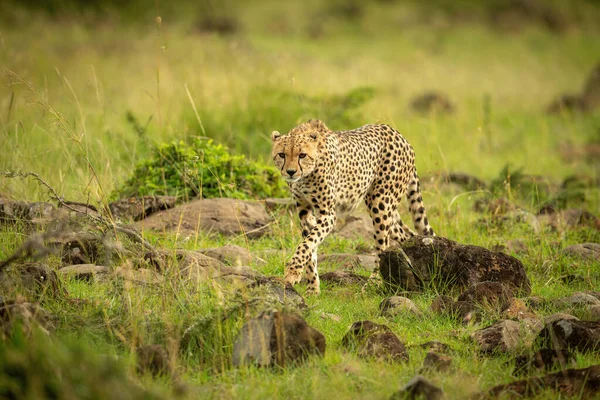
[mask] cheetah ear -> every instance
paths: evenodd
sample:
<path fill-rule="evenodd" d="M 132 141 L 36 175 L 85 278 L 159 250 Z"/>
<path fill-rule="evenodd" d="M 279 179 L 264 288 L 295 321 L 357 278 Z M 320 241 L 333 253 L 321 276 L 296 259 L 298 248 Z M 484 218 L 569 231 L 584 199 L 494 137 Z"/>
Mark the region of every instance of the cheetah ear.
<path fill-rule="evenodd" d="M 278 139 L 283 135 L 277 131 L 273 131 L 271 135 L 272 140 L 274 141 Z"/>

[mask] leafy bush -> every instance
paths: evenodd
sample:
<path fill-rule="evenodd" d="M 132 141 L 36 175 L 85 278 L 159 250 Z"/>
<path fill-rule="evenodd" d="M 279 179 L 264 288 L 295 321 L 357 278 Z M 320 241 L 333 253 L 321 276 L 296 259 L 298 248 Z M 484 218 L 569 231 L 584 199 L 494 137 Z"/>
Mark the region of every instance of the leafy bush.
<path fill-rule="evenodd" d="M 151 195 L 172 195 L 187 199 L 197 197 L 211 198 L 216 197 L 225 197 L 243 199 L 287 196 L 285 183 L 279 178 L 279 171 L 274 167 L 247 160 L 244 155 L 233 155 L 224 146 L 209 139 L 196 137 L 188 144 L 182 141 L 159 145 L 155 148 L 151 157 L 138 165 L 129 179 L 116 191 L 116 195 L 121 197 Z"/>

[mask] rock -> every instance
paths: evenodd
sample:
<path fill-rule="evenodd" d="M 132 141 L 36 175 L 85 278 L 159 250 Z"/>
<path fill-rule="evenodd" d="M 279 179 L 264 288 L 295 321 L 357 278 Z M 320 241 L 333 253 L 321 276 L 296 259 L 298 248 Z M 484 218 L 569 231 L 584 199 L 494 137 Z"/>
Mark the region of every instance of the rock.
<path fill-rule="evenodd" d="M 478 345 L 481 351 L 485 353 L 500 352 L 510 352 L 531 342 L 535 334 L 530 327 L 525 324 L 510 320 L 503 320 L 492 325 L 474 332 L 471 337 Z"/>
<path fill-rule="evenodd" d="M 280 278 L 265 277 L 263 278 L 258 278 L 244 289 L 250 293 L 243 293 L 244 296 L 252 298 L 259 303 L 261 303 L 265 306 L 270 306 L 274 307 L 282 305 L 298 309 L 303 309 L 307 308 L 304 298 L 299 294 L 293 286 L 284 283 Z"/>
<path fill-rule="evenodd" d="M 72 265 L 60 268 L 57 272 L 59 276 L 72 277 L 78 280 L 88 281 L 92 281 L 97 275 L 102 274 L 106 274 L 110 272 L 110 268 L 109 267 L 91 264 L 79 264 L 75 265 Z"/>
<path fill-rule="evenodd" d="M 267 209 L 271 211 L 275 211 L 279 209 L 282 209 L 294 211 L 296 210 L 296 201 L 291 198 L 266 198 L 265 201 L 265 205 Z"/>
<path fill-rule="evenodd" d="M 466 301 L 459 301 L 455 302 L 451 297 L 444 295 L 438 295 L 433 301 L 429 308 L 436 314 L 441 315 L 445 314 L 455 319 L 460 320 L 464 323 L 474 322 L 477 318 L 476 311 L 477 307 L 473 303 Z"/>
<path fill-rule="evenodd" d="M 462 187 L 468 191 L 472 191 L 480 189 L 485 189 L 488 187 L 486 183 L 480 179 L 472 175 L 466 173 L 458 172 L 447 174 L 443 179 L 447 182 L 456 184 Z"/>
<path fill-rule="evenodd" d="M 255 256 L 243 247 L 231 244 L 227 244 L 223 246 L 215 248 L 210 248 L 198 250 L 198 252 L 214 259 L 216 259 L 227 265 L 237 266 L 257 264 L 263 265 L 267 263 L 260 258 Z"/>
<path fill-rule="evenodd" d="M 337 315 L 335 314 L 322 312 L 320 315 L 320 317 L 324 319 L 328 319 L 336 322 L 340 322 L 341 320 L 341 318 Z"/>
<path fill-rule="evenodd" d="M 556 350 L 548 348 L 543 348 L 531 355 L 523 355 L 515 357 L 515 375 L 530 374 L 544 370 L 549 371 L 559 367 L 564 370 L 566 366 L 575 364 L 575 360 L 572 354 L 566 350 Z"/>
<path fill-rule="evenodd" d="M 545 316 L 543 320 L 546 325 L 559 320 L 570 320 L 579 321 L 579 318 L 576 317 L 569 314 L 561 313 L 556 313 Z"/>
<path fill-rule="evenodd" d="M 548 302 L 547 300 L 540 296 L 530 296 L 522 299 L 525 304 L 529 307 L 533 309 L 538 309 L 546 305 Z"/>
<path fill-rule="evenodd" d="M 124 220 L 129 220 L 138 221 L 147 217 L 158 211 L 170 209 L 175 207 L 177 199 L 176 196 L 144 196 L 140 197 L 133 197 L 120 199 L 114 202 L 109 203 L 108 207 L 113 217 Z"/>
<path fill-rule="evenodd" d="M 361 276 L 354 273 L 341 270 L 336 270 L 338 271 L 334 271 L 321 274 L 320 277 L 321 282 L 327 282 L 332 284 L 343 285 L 362 284 L 366 282 L 368 278 Z"/>
<path fill-rule="evenodd" d="M 145 345 L 139 347 L 136 349 L 137 361 L 137 372 L 140 374 L 150 373 L 154 377 L 162 375 L 170 376 L 172 373 L 172 369 L 167 352 L 161 345 Z"/>
<path fill-rule="evenodd" d="M 452 358 L 448 356 L 438 354 L 434 352 L 430 351 L 425 357 L 423 363 L 423 369 L 429 369 L 441 372 L 447 372 L 451 368 L 452 364 Z"/>
<path fill-rule="evenodd" d="M 575 349 L 581 352 L 591 352 L 600 349 L 600 321 L 585 321 L 567 320 L 561 319 L 546 324 L 544 328 L 539 334 L 538 341 L 547 347 L 551 347 L 556 350 L 567 349 Z"/>
<path fill-rule="evenodd" d="M 326 348 L 326 341 L 324 335 L 310 326 L 299 315 L 277 311 L 265 311 L 255 318 L 247 322 L 242 328 L 234 344 L 233 350 L 232 361 L 235 367 L 252 364 L 262 367 L 278 366 L 283 367 L 304 361 L 311 355 L 324 355 Z"/>
<path fill-rule="evenodd" d="M 501 398 L 506 398 L 507 394 L 510 398 L 519 398 L 523 397 L 530 398 L 537 396 L 547 390 L 554 390 L 567 397 L 575 396 L 582 399 L 595 398 L 600 390 L 600 365 L 595 365 L 590 367 L 581 369 L 569 369 L 539 377 L 535 377 L 496 386 L 490 389 L 485 393 L 481 394 L 478 398 L 482 399 Z"/>
<path fill-rule="evenodd" d="M 522 263 L 515 258 L 502 253 L 493 252 L 481 247 L 469 245 L 463 245 L 441 237 L 421 237 L 417 236 L 403 243 L 401 247 L 411 261 L 412 267 L 406 265 L 406 261 L 402 253 L 392 246 L 380 254 L 380 272 L 383 278 L 383 282 L 392 290 L 399 291 L 421 291 L 432 282 L 441 285 L 446 289 L 453 287 L 464 288 L 480 282 L 488 281 L 501 283 L 515 290 L 515 294 L 526 295 L 530 293 L 531 286 Z"/>
<path fill-rule="evenodd" d="M 66 236 L 68 237 L 53 240 L 47 243 L 48 246 L 55 249 L 59 252 L 61 259 L 63 265 L 91 264 L 102 263 L 106 261 L 108 256 L 106 248 L 101 238 L 90 233 L 82 232 Z"/>
<path fill-rule="evenodd" d="M 247 287 L 255 284 L 257 280 L 264 279 L 265 277 L 264 275 L 254 270 L 250 267 L 246 266 L 241 266 L 239 267 L 225 267 L 221 268 L 220 272 L 213 278 L 225 283 L 231 284 L 240 287 Z"/>
<path fill-rule="evenodd" d="M 520 299 L 512 297 L 514 298 L 509 299 L 506 308 L 503 310 L 502 317 L 506 319 L 522 320 L 528 318 L 535 318 L 535 315 L 529 311 L 524 301 Z"/>
<path fill-rule="evenodd" d="M 513 239 L 515 240 L 508 240 L 506 243 L 506 251 L 509 253 L 521 254 L 526 253 L 529 249 L 526 243 L 522 240 L 518 239 Z"/>
<path fill-rule="evenodd" d="M 369 359 L 373 358 L 389 362 L 399 362 L 408 361 L 409 357 L 404 345 L 400 340 L 387 326 L 374 323 L 370 321 L 360 321 L 354 323 L 351 327 L 349 331 L 342 339 L 342 345 L 348 349 L 356 351 L 360 357 Z"/>
<path fill-rule="evenodd" d="M 385 299 L 380 303 L 379 308 L 383 316 L 392 317 L 404 313 L 414 314 L 412 315 L 419 317 L 423 316 L 423 314 L 413 301 L 405 297 L 399 296 L 393 296 Z"/>
<path fill-rule="evenodd" d="M 206 281 L 217 275 L 225 269 L 225 265 L 218 260 L 198 252 L 179 249 L 171 250 L 165 249 L 161 249 L 156 252 L 147 252 L 144 256 L 143 260 L 145 264 L 161 272 L 166 271 L 173 266 L 179 270 L 179 276 L 183 279 L 193 282 L 201 282 Z"/>
<path fill-rule="evenodd" d="M 593 214 L 583 209 L 572 208 L 558 212 L 542 214 L 537 217 L 538 221 L 544 225 L 548 226 L 554 230 L 561 232 L 566 231 L 564 230 L 580 227 L 588 227 L 600 230 L 600 218 Z"/>
<path fill-rule="evenodd" d="M 471 286 L 458 297 L 458 301 L 462 301 L 469 302 L 483 308 L 494 310 L 499 312 L 504 310 L 508 307 L 509 301 L 513 296 L 513 290 L 498 282 L 486 281 L 482 282 L 479 282 Z"/>
<path fill-rule="evenodd" d="M 390 400 L 414 400 L 418 399 L 431 400 L 439 400 L 443 398 L 443 393 L 441 389 L 434 385 L 422 376 L 416 376 L 407 383 L 401 390 L 390 397 Z"/>
<path fill-rule="evenodd" d="M 484 198 L 477 200 L 474 204 L 474 211 L 481 212 L 493 215 L 502 215 L 519 210 L 520 208 L 506 199 L 502 198 Z"/>
<path fill-rule="evenodd" d="M 27 302 L 23 297 L 16 300 L 7 300 L 0 302 L 0 339 L 5 340 L 11 336 L 14 332 L 15 326 L 19 325 L 23 332 L 26 336 L 30 336 L 36 326 L 47 334 L 54 328 L 54 317 L 36 303 Z"/>
<path fill-rule="evenodd" d="M 593 305 L 588 308 L 589 315 L 591 320 L 596 321 L 600 321 L 600 305 Z"/>
<path fill-rule="evenodd" d="M 332 269 L 344 269 L 353 270 L 360 268 L 372 271 L 377 266 L 378 260 L 376 256 L 365 254 L 355 254 L 334 253 L 330 254 L 323 254 L 318 256 L 318 266 L 327 266 Z"/>
<path fill-rule="evenodd" d="M 451 351 L 451 347 L 446 344 L 438 341 L 429 341 L 419 345 L 419 347 L 428 350 L 438 353 L 447 353 Z"/>
<path fill-rule="evenodd" d="M 569 296 L 557 299 L 553 302 L 555 305 L 564 306 L 576 307 L 581 306 L 585 306 L 600 305 L 600 300 L 593 296 L 589 294 L 581 292 L 577 292 Z"/>
<path fill-rule="evenodd" d="M 147 218 L 137 222 L 133 226 L 140 230 L 176 231 L 184 235 L 195 236 L 200 230 L 206 233 L 219 233 L 230 236 L 243 234 L 250 238 L 259 237 L 270 231 L 269 225 L 272 219 L 261 204 L 257 202 L 222 198 L 215 199 L 202 199 L 193 201 L 168 210 L 157 212 Z"/>
<path fill-rule="evenodd" d="M 333 234 L 337 237 L 349 240 L 356 240 L 361 239 L 365 241 L 371 241 L 373 238 L 374 232 L 372 220 L 368 215 L 364 215 L 352 215 L 347 218 L 342 225 L 337 226 Z"/>
<path fill-rule="evenodd" d="M 20 221 L 30 222 L 35 219 L 42 218 L 46 218 L 50 217 L 55 213 L 56 209 L 53 204 L 41 202 L 33 202 L 17 201 L 4 198 L 0 198 L 0 223 L 10 223 Z"/>
<path fill-rule="evenodd" d="M 66 290 L 62 287 L 55 271 L 49 269 L 46 265 L 33 262 L 26 262 L 25 264 L 17 265 L 12 265 L 7 269 L 0 271 L 0 294 L 7 295 L 12 295 L 18 293 L 23 290 L 28 294 L 34 297 L 45 296 L 50 295 L 54 296 L 61 295 L 66 295 Z"/>
<path fill-rule="evenodd" d="M 441 114 L 452 113 L 456 110 L 454 106 L 446 95 L 440 92 L 431 91 L 429 92 L 425 92 L 416 96 L 412 99 L 410 104 L 412 109 L 417 112 L 424 113 L 437 113 Z"/>
<path fill-rule="evenodd" d="M 585 243 L 568 246 L 560 252 L 564 255 L 581 258 L 589 260 L 598 261 L 600 260 L 600 244 L 594 243 Z"/>
<path fill-rule="evenodd" d="M 127 265 L 116 267 L 113 273 L 115 276 L 134 283 L 145 284 L 156 284 L 160 283 L 164 281 L 164 277 L 155 271 L 150 269 L 145 268 L 133 269 Z"/>

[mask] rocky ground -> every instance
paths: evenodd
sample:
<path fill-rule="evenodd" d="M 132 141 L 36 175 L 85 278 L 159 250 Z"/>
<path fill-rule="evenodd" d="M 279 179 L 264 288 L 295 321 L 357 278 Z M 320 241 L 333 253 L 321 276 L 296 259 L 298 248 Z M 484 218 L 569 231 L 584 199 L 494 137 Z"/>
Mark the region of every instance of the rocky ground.
<path fill-rule="evenodd" d="M 352 253 L 321 251 L 319 260 L 325 295 L 305 300 L 300 289 L 283 285 L 281 275 L 283 261 L 291 255 L 292 245 L 284 248 L 265 248 L 279 223 L 293 212 L 293 204 L 285 199 L 268 199 L 262 202 L 225 199 L 203 199 L 181 204 L 168 197 L 127 198 L 111 204 L 104 210 L 62 200 L 56 205 L 0 198 L 0 217 L 4 233 L 19 232 L 14 253 L 0 262 L 0 318 L 2 341 L 12 341 L 17 331 L 33 340 L 40 331 L 46 336 L 60 338 L 75 324 L 82 330 L 89 321 L 103 321 L 89 316 L 90 309 L 114 315 L 96 327 L 104 335 L 130 335 L 122 329 L 147 329 L 131 337 L 136 370 L 141 376 L 170 377 L 186 394 L 193 393 L 183 377 L 190 371 L 189 355 L 215 371 L 256 367 L 289 369 L 332 352 L 352 355 L 369 363 L 410 365 L 414 378 L 391 398 L 422 395 L 429 399 L 442 398 L 444 390 L 435 383 L 441 377 L 459 375 L 466 356 L 479 360 L 503 358 L 515 379 L 511 382 L 482 386 L 461 393 L 486 398 L 548 394 L 593 398 L 600 387 L 600 366 L 591 362 L 600 352 L 600 243 L 583 242 L 553 249 L 556 259 L 583 266 L 579 273 L 552 274 L 548 279 L 588 290 L 570 290 L 552 298 L 538 295 L 548 283 L 539 280 L 539 269 L 519 257 L 531 251 L 532 241 L 515 239 L 487 247 L 459 243 L 441 236 L 430 238 L 416 237 L 381 254 L 380 262 L 369 244 L 372 230 L 368 217 L 362 211 L 340 221 L 330 240 L 356 244 Z M 600 218 L 583 209 L 542 209 L 536 216 L 499 197 L 475 202 L 483 227 L 519 226 L 536 235 L 583 230 L 597 238 Z M 342 320 L 354 320 L 347 327 L 336 312 L 319 312 L 319 319 L 329 321 L 320 331 L 306 321 L 331 300 L 327 292 L 346 293 L 345 303 L 352 303 L 354 296 L 380 301 L 374 312 L 349 312 Z M 194 302 L 199 290 L 206 300 L 202 319 L 183 314 L 160 320 L 164 328 L 148 326 L 156 293 L 165 301 Z M 403 338 L 396 330 L 407 319 L 418 326 L 420 320 L 443 321 L 454 332 L 449 336 L 443 327 L 421 338 Z M 360 294 L 370 270 L 380 268 L 383 286 Z M 473 177 L 452 173 L 445 185 L 483 185 Z M 199 236 L 218 237 L 222 245 L 211 247 L 191 245 Z M 148 304 L 128 303 L 135 294 L 146 293 Z M 127 321 L 128 312 L 149 312 L 137 322 Z M 459 349 L 445 341 L 457 335 L 461 343 Z M 208 356 L 217 342 L 222 343 L 217 355 Z M 337 332 L 344 333 L 338 343 L 331 343 Z M 242 237 L 247 246 L 232 244 Z M 450 396 L 462 396 L 456 386 Z"/>

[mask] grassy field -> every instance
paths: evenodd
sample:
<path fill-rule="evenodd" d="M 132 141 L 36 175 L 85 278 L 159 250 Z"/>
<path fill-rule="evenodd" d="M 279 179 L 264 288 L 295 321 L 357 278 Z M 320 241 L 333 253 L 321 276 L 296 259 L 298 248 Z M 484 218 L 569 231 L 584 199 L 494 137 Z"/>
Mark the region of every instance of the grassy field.
<path fill-rule="evenodd" d="M 429 219 L 437 234 L 460 242 L 489 247 L 514 239 L 524 240 L 528 249 L 518 256 L 528 271 L 534 294 L 550 299 L 600 287 L 600 263 L 563 257 L 559 250 L 573 243 L 600 242 L 600 232 L 591 226 L 536 233 L 525 224 L 485 225 L 476 223 L 483 215 L 473 210 L 474 201 L 485 196 L 505 197 L 534 213 L 540 205 L 531 189 L 499 187 L 497 193 L 464 192 L 429 178 L 460 170 L 489 182 L 502 176 L 504 166 L 540 177 L 553 188 L 573 174 L 600 180 L 599 158 L 585 156 L 586 147 L 600 143 L 600 112 L 546 115 L 546 107 L 558 94 L 579 92 L 600 55 L 600 35 L 587 21 L 599 12 L 588 2 L 583 21 L 558 34 L 534 23 L 516 32 L 495 29 L 484 23 L 464 22 L 433 10 L 429 19 L 407 2 L 370 2 L 356 17 L 317 2 L 266 2 L 231 2 L 216 11 L 235 17 L 240 30 L 229 35 L 200 32 L 197 10 L 168 11 L 159 21 L 153 5 L 127 18 L 108 13 L 101 18 L 48 16 L 12 8 L 13 20 L 0 18 L 0 171 L 35 171 L 66 199 L 104 205 L 157 144 L 204 135 L 229 146 L 231 152 L 269 163 L 270 131 L 286 131 L 308 118 L 320 117 L 333 129 L 350 129 L 366 123 L 385 122 L 397 128 L 415 148 Z M 460 398 L 511 379 L 510 355 L 478 356 L 468 334 L 493 321 L 491 316 L 469 327 L 426 311 L 437 293 L 427 292 L 412 298 L 425 313 L 423 317 L 403 315 L 390 320 L 379 315 L 378 306 L 384 296 L 374 292 L 361 293 L 358 287 L 323 287 L 321 297 L 307 298 L 306 321 L 327 336 L 326 356 L 286 370 L 232 369 L 229 360 L 232 343 L 244 319 L 208 324 L 234 306 L 215 284 L 190 287 L 169 278 L 164 283 L 149 287 L 110 282 L 94 284 L 66 281 L 70 297 L 89 300 L 84 305 L 48 297 L 41 304 L 59 318 L 51 344 L 22 350 L 49 356 L 47 369 L 106 364 L 104 357 L 112 358 L 130 379 L 160 397 L 219 398 L 295 398 L 387 399 L 417 373 L 426 351 L 410 347 L 410 363 L 394 365 L 360 359 L 342 349 L 340 342 L 352 322 L 365 319 L 387 324 L 409 346 L 437 339 L 454 348 L 452 372 L 426 374 L 452 398 Z M 235 243 L 257 254 L 266 249 L 283 249 L 288 259 L 300 238 L 297 219 L 281 211 L 271 234 L 257 240 L 202 235 L 187 243 L 175 235 L 147 235 L 159 247 L 196 249 Z M 135 349 L 139 344 L 163 344 L 170 352 L 178 377 L 174 381 L 135 375 Z M 412 97 L 428 90 L 445 92 L 457 108 L 453 115 L 419 114 L 409 108 Z M 0 194 L 16 199 L 48 202 L 48 191 L 33 180 L 0 178 Z M 0 261 L 8 257 L 26 238 L 27 230 L 13 224 L 0 227 Z M 85 397 L 82 387 L 98 390 L 104 378 L 92 367 L 65 398 Z M 328 238 L 319 252 L 356 252 L 370 243 Z M 584 198 L 567 204 L 599 214 L 600 194 L 597 185 L 583 189 Z M 269 255 L 266 266 L 255 267 L 265 274 L 283 276 L 284 256 Z M 197 321 L 206 329 L 194 333 L 202 348 L 181 341 L 185 330 Z M 582 368 L 597 363 L 597 354 L 577 355 L 576 365 Z M 559 278 L 570 273 L 585 278 L 569 285 Z M 48 264 L 56 268 L 61 261 L 51 255 Z M 323 318 L 322 313 L 339 315 L 339 321 Z M 585 311 L 574 310 L 573 314 L 586 319 Z"/>

